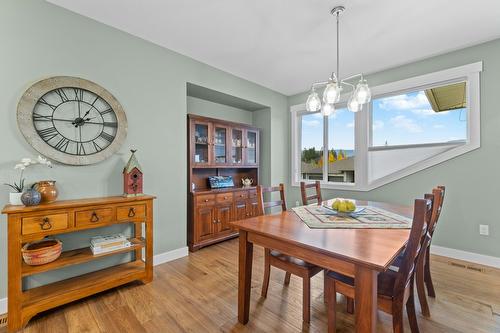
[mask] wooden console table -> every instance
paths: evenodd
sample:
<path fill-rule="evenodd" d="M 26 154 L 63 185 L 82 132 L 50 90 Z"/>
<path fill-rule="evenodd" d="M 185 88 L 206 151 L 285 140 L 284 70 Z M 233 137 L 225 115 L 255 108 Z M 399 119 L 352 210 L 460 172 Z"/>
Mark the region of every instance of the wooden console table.
<path fill-rule="evenodd" d="M 144 283 L 152 282 L 153 274 L 153 202 L 154 196 L 143 196 L 128 198 L 119 196 L 113 197 L 59 201 L 54 203 L 28 207 L 6 205 L 1 213 L 8 214 L 8 331 L 12 332 L 23 328 L 32 317 L 38 313 L 138 279 Z M 130 239 L 132 247 L 94 256 L 89 247 L 63 252 L 56 261 L 41 266 L 29 266 L 22 261 L 21 247 L 28 242 L 42 239 L 47 236 L 79 231 L 123 223 L 134 223 L 134 237 Z M 133 261 L 27 290 L 22 290 L 22 278 L 60 268 L 83 263 L 107 256 L 127 252 L 135 252 Z M 142 223 L 145 223 L 145 238 L 142 237 Z M 145 248 L 145 260 L 142 259 L 142 248 Z"/>

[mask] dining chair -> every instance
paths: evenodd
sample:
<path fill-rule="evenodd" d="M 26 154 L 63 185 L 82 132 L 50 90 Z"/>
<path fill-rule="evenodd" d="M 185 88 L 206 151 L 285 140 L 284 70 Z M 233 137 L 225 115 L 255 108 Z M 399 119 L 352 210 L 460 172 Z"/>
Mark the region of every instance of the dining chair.
<path fill-rule="evenodd" d="M 377 303 L 379 309 L 393 316 L 393 332 L 398 333 L 403 333 L 403 308 L 405 304 L 412 333 L 419 332 L 415 309 L 414 298 L 414 274 L 419 256 L 422 250 L 422 246 L 424 242 L 429 236 L 427 232 L 427 227 L 430 222 L 433 204 L 433 195 L 429 195 L 426 199 L 415 199 L 413 222 L 403 260 L 398 268 L 394 270 L 390 269 L 384 272 L 378 274 Z M 336 320 L 336 293 L 340 293 L 351 299 L 355 299 L 355 282 L 354 278 L 331 271 L 327 273 L 327 289 L 326 291 L 328 299 L 327 305 L 328 309 L 328 332 L 335 332 Z"/>
<path fill-rule="evenodd" d="M 264 248 L 265 256 L 264 278 L 261 293 L 262 297 L 266 297 L 269 285 L 271 265 L 286 272 L 285 276 L 284 285 L 288 285 L 292 274 L 296 275 L 302 278 L 303 282 L 303 322 L 310 323 L 310 279 L 323 269 L 319 267 L 301 260 L 281 253 L 272 249 Z M 264 187 L 257 185 L 258 212 L 260 216 L 265 214 L 265 209 L 275 207 L 281 206 L 282 212 L 287 210 L 284 191 L 285 191 L 283 183 L 275 187 Z M 280 192 L 280 200 L 267 202 L 264 202 L 263 193 Z"/>
<path fill-rule="evenodd" d="M 422 249 L 423 253 L 418 263 L 416 274 L 416 284 L 419 301 L 421 305 L 421 311 L 424 316 L 429 317 L 430 313 L 429 307 L 425 293 L 425 288 L 427 288 L 427 292 L 430 297 L 435 297 L 435 292 L 431 277 L 430 266 L 430 247 L 432 240 L 433 234 L 436 228 L 442 209 L 445 193 L 445 186 L 439 186 L 433 189 L 432 194 L 434 197 L 434 203 L 428 230 L 429 237 Z"/>
<path fill-rule="evenodd" d="M 306 183 L 302 181 L 300 184 L 302 203 L 304 205 L 308 205 L 310 200 L 317 200 L 317 203 L 320 204 L 322 203 L 322 198 L 320 185 L 320 181 L 316 181 L 313 183 Z M 313 194 L 309 196 L 307 194 L 307 189 L 309 189 L 310 188 L 315 188 L 315 194 Z"/>

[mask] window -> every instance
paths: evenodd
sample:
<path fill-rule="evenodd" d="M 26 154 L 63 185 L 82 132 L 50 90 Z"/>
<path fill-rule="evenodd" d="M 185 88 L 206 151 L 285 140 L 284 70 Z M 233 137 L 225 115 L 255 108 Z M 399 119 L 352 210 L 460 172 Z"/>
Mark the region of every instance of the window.
<path fill-rule="evenodd" d="M 371 121 L 372 147 L 385 147 L 422 144 L 451 143 L 463 143 L 467 138 L 467 114 L 466 81 L 442 86 L 432 87 L 406 93 L 377 98 L 372 101 L 372 117 Z"/>
<path fill-rule="evenodd" d="M 300 135 L 301 149 L 300 180 L 326 180 L 327 182 L 342 183 L 355 183 L 354 154 L 354 114 L 350 112 L 345 108 L 335 110 L 337 111 L 328 117 L 323 117 L 320 112 L 314 113 L 302 113 L 298 116 L 300 119 L 301 137 Z M 324 154 L 324 147 L 328 147 L 327 154 Z"/>
<path fill-rule="evenodd" d="M 301 120 L 301 179 L 308 180 L 323 180 L 323 130 L 324 124 L 322 115 L 318 112 L 313 114 L 304 114 L 300 116 Z"/>
<path fill-rule="evenodd" d="M 344 108 L 347 96 L 342 96 L 335 113 L 327 118 L 318 113 L 306 113 L 304 104 L 292 106 L 292 185 L 298 186 L 300 181 L 304 180 L 308 181 L 321 180 L 324 188 L 368 191 L 465 153 L 480 147 L 480 88 L 479 81 L 482 63 L 478 63 L 462 66 L 378 86 L 372 88 L 372 100 L 362 112 L 352 113 Z"/>
<path fill-rule="evenodd" d="M 355 129 L 354 131 L 355 123 L 354 114 L 345 108 L 337 109 L 334 114 L 330 115 L 328 121 L 328 182 L 347 183 L 355 183 L 355 178 L 354 160 L 355 158 Z"/>

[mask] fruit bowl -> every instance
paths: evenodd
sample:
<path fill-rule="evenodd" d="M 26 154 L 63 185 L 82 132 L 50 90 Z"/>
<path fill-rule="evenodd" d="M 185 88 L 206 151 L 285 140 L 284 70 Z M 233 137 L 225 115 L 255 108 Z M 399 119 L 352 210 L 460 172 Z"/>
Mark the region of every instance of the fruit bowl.
<path fill-rule="evenodd" d="M 360 208 L 356 207 L 354 201 L 345 199 L 337 198 L 333 200 L 333 204 L 331 206 L 326 204 L 323 206 L 331 211 L 336 215 L 339 216 L 352 216 L 357 214 L 364 210 L 364 208 Z"/>

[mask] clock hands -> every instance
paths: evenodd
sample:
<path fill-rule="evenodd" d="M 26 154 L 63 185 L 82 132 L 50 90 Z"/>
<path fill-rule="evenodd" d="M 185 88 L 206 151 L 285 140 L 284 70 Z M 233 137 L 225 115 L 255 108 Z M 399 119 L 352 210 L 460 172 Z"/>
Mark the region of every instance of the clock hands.
<path fill-rule="evenodd" d="M 35 115 L 35 120 L 40 118 L 44 118 L 48 120 L 65 122 L 69 122 L 76 127 L 80 127 L 84 124 L 88 124 L 103 125 L 103 123 L 95 122 L 93 122 L 89 121 L 97 117 L 95 117 L 83 119 L 84 118 L 78 118 L 74 120 L 69 119 L 53 118 L 49 116 L 45 116 L 36 114 L 38 115 Z"/>

